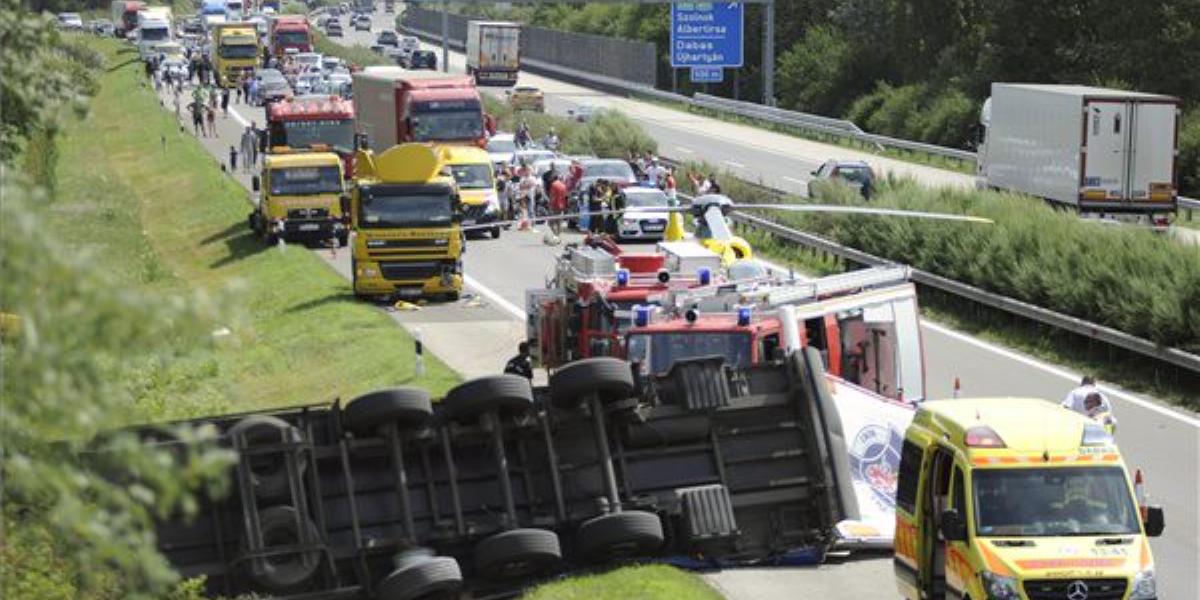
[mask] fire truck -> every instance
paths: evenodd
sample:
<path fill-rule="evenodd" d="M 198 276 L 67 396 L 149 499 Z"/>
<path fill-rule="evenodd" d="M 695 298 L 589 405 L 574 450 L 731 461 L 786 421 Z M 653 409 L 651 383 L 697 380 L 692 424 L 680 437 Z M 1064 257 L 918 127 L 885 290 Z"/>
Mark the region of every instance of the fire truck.
<path fill-rule="evenodd" d="M 695 244 L 681 242 L 660 244 L 657 254 L 613 253 L 614 244 L 592 243 L 566 249 L 547 288 L 527 291 L 527 335 L 536 364 L 552 370 L 573 361 L 594 356 L 617 356 L 637 364 L 644 375 L 666 374 L 677 361 L 702 357 L 719 357 L 731 367 L 764 363 L 788 348 L 789 332 L 800 346 L 818 349 L 831 375 L 886 398 L 909 401 L 923 399 L 925 386 L 916 294 L 905 267 L 876 268 L 808 280 L 762 270 L 743 273 L 719 271 L 720 257 Z"/>
<path fill-rule="evenodd" d="M 267 108 L 268 151 L 278 148 L 306 149 L 314 147 L 323 147 L 334 151 L 343 159 L 343 175 L 348 179 L 353 177 L 353 160 L 355 148 L 355 112 L 353 102 L 338 96 L 314 95 L 290 98 L 269 104 Z"/>

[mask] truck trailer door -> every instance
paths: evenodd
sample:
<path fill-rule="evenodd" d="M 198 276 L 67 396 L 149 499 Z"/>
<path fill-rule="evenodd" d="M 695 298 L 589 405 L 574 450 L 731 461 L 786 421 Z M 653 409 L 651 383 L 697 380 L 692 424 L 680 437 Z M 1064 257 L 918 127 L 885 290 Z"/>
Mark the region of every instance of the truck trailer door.
<path fill-rule="evenodd" d="M 1175 196 L 1175 157 L 1177 142 L 1176 105 L 1169 103 L 1139 103 L 1132 104 L 1134 115 L 1129 175 L 1130 199 L 1136 202 L 1150 201 L 1168 203 L 1168 207 L 1173 204 Z"/>
<path fill-rule="evenodd" d="M 1117 201 L 1127 198 L 1127 174 L 1130 122 L 1130 105 L 1124 102 L 1110 101 L 1090 101 L 1087 105 L 1086 133 L 1087 151 L 1083 183 L 1085 200 L 1104 200 Z"/>

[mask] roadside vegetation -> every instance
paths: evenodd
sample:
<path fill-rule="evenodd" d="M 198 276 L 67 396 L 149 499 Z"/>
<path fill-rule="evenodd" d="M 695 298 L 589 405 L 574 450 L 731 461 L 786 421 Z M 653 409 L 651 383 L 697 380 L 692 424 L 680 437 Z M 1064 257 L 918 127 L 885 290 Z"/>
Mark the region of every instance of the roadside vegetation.
<path fill-rule="evenodd" d="M 600 574 L 578 576 L 556 582 L 541 585 L 522 596 L 522 600 L 623 600 L 627 599 L 648 600 L 719 600 L 723 597 L 696 576 L 670 566 L 660 565 L 645 565 L 624 568 Z"/>
<path fill-rule="evenodd" d="M 225 491 L 230 456 L 213 444 L 197 444 L 179 465 L 113 428 L 218 413 L 343 399 L 383 386 L 411 383 L 442 393 L 458 380 L 442 363 L 426 356 L 426 376 L 413 379 L 413 341 L 378 309 L 355 301 L 346 284 L 313 253 L 296 246 L 268 248 L 248 234 L 246 194 L 157 101 L 131 48 L 114 40 L 57 34 L 52 24 L 31 16 L 23 21 L 6 14 L 0 21 L 7 46 L 0 85 L 4 85 L 2 263 L 5 281 L 0 290 L 0 362 L 5 375 L 0 386 L 4 538 L 0 553 L 0 596 L 13 599 L 100 598 L 199 598 L 198 582 L 181 583 L 155 548 L 151 518 L 177 511 L 197 510 L 193 493 Z M 178 426 L 172 434 L 184 440 L 211 438 L 212 431 Z M 81 461 L 82 450 L 103 448 Z"/>

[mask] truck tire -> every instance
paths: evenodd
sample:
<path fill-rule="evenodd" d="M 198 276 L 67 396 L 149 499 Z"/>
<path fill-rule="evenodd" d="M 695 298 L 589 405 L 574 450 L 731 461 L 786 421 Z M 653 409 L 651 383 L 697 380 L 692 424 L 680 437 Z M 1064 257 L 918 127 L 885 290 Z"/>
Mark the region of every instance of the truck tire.
<path fill-rule="evenodd" d="M 497 226 L 491 229 L 490 234 L 493 239 L 499 239 L 501 236 L 501 227 Z"/>
<path fill-rule="evenodd" d="M 580 525 L 578 532 L 578 543 L 580 552 L 586 560 L 599 562 L 648 554 L 662 546 L 664 539 L 661 520 L 656 514 L 643 511 L 627 511 L 602 515 L 586 521 Z"/>
<path fill-rule="evenodd" d="M 337 234 L 337 243 L 338 247 L 343 248 L 348 247 L 349 237 L 349 230 L 343 230 Z"/>
<path fill-rule="evenodd" d="M 561 559 L 561 550 L 557 534 L 551 531 L 542 529 L 516 529 L 493 535 L 479 542 L 474 548 L 474 560 L 477 571 L 485 578 L 493 580 L 514 580 L 544 573 L 553 568 Z"/>
<path fill-rule="evenodd" d="M 317 550 L 306 551 L 256 558 L 251 562 L 250 577 L 256 584 L 276 592 L 288 591 L 303 587 L 316 573 L 320 565 L 321 552 Z M 265 549 L 300 544 L 301 538 L 297 523 L 297 510 L 290 506 L 275 506 L 259 513 L 260 526 Z M 319 541 L 320 537 L 316 525 L 306 517 L 301 520 L 301 526 L 307 528 L 308 540 Z"/>
<path fill-rule="evenodd" d="M 429 557 L 398 568 L 384 578 L 376 587 L 376 597 L 380 600 L 411 600 L 435 598 L 456 598 L 463 582 L 461 572 L 457 562 L 452 557 Z"/>
<path fill-rule="evenodd" d="M 610 357 L 597 357 L 580 360 L 569 364 L 558 370 L 550 377 L 549 384 L 553 403 L 560 408 L 572 408 L 578 405 L 584 396 L 591 393 L 599 393 L 603 402 L 629 398 L 633 395 L 634 387 L 632 368 L 628 362 Z"/>
<path fill-rule="evenodd" d="M 432 415 L 432 406 L 429 393 L 422 389 L 407 387 L 397 387 L 368 393 L 351 400 L 342 411 L 342 423 L 344 428 L 359 436 L 370 437 L 383 425 L 395 423 L 402 429 L 418 428 Z"/>
<path fill-rule="evenodd" d="M 268 415 L 257 415 L 240 419 L 228 432 L 229 440 L 236 446 L 235 440 L 243 436 L 249 449 L 258 446 L 300 442 L 303 438 L 299 430 L 295 427 L 279 418 Z M 262 499 L 278 498 L 290 492 L 285 453 L 281 451 L 277 453 L 258 454 L 249 458 L 249 465 L 252 483 L 256 496 Z M 300 459 L 297 463 L 297 475 L 302 476 L 308 463 Z"/>
<path fill-rule="evenodd" d="M 443 414 L 446 418 L 453 420 L 471 420 L 488 411 L 496 411 L 509 414 L 526 412 L 533 404 L 532 390 L 529 381 L 523 377 L 509 374 L 481 377 L 463 383 L 450 390 L 442 402 Z"/>

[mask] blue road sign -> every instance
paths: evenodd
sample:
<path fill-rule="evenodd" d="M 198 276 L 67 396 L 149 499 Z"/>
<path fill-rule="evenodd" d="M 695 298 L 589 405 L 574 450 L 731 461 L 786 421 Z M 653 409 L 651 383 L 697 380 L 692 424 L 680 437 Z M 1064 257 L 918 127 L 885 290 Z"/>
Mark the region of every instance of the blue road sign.
<path fill-rule="evenodd" d="M 719 83 L 723 81 L 723 68 L 719 67 L 692 67 L 690 70 L 690 81 L 693 83 Z"/>
<path fill-rule="evenodd" d="M 743 63 L 743 5 L 739 2 L 721 2 L 717 3 L 673 3 L 671 15 L 671 63 L 673 67 L 741 67 Z"/>

